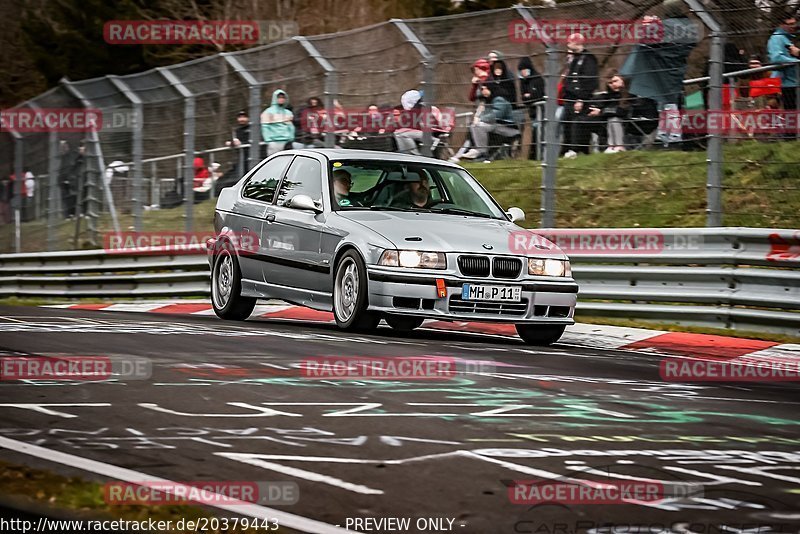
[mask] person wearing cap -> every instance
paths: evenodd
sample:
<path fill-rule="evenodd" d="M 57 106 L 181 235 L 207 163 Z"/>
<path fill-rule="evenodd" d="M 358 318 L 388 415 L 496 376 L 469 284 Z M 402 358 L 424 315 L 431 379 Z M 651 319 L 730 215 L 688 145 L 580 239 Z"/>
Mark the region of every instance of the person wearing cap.
<path fill-rule="evenodd" d="M 595 56 L 585 49 L 585 37 L 579 33 L 573 33 L 568 37 L 567 46 L 571 58 L 564 76 L 563 87 L 564 114 L 563 118 L 564 128 L 564 144 L 562 148 L 563 156 L 567 158 L 576 157 L 578 152 L 588 154 L 591 131 L 591 123 L 587 120 L 588 108 L 585 103 L 591 99 L 599 84 L 598 73 L 598 64 Z"/>
<path fill-rule="evenodd" d="M 225 142 L 226 146 L 238 147 L 242 144 L 249 144 L 250 140 L 250 122 L 248 113 L 244 110 L 241 110 L 237 113 L 236 118 L 237 126 L 235 130 L 232 139 Z"/>

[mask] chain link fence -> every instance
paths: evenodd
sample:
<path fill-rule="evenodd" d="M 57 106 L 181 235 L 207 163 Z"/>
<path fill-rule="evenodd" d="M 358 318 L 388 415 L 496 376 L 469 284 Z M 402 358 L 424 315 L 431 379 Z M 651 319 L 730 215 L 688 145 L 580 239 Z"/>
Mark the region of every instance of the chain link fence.
<path fill-rule="evenodd" d="M 749 129 L 727 114 L 723 129 L 687 126 L 683 116 L 715 111 L 765 110 L 781 92 L 749 57 L 761 53 L 761 65 L 769 65 L 765 47 L 778 19 L 762 7 L 721 8 L 701 0 L 571 1 L 551 6 L 509 8 L 427 19 L 397 20 L 330 35 L 299 37 L 234 53 L 220 54 L 133 75 L 77 81 L 63 79 L 57 87 L 18 106 L 15 110 L 96 109 L 103 113 L 102 128 L 96 132 L 26 132 L 4 127 L 0 135 L 0 175 L 2 179 L 0 251 L 39 251 L 102 246 L 103 231 L 149 230 L 148 212 L 173 208 L 169 230 L 204 230 L 211 224 L 207 198 L 216 195 L 215 180 L 237 178 L 265 156 L 259 119 L 277 89 L 284 90 L 297 117 L 314 96 L 330 116 L 374 105 L 389 114 L 407 90 L 420 89 L 422 105 L 451 110 L 457 119 L 446 131 L 423 132 L 418 151 L 447 159 L 492 161 L 475 175 L 518 171 L 519 176 L 491 189 L 513 195 L 541 226 L 570 225 L 576 198 L 589 207 L 602 197 L 620 216 L 620 226 L 634 226 L 641 194 L 690 199 L 677 206 L 664 201 L 664 215 L 682 214 L 695 225 L 721 226 L 729 216 L 748 217 L 753 226 L 767 225 L 762 206 L 732 203 L 737 211 L 722 213 L 730 195 L 743 196 L 760 188 L 791 196 L 797 189 L 797 158 L 727 158 L 738 145 L 754 140 L 767 144 L 794 139 L 799 132 L 784 128 L 777 134 Z M 652 16 L 662 31 L 656 41 L 594 35 L 584 39 L 584 46 L 597 62 L 592 73 L 569 61 L 564 36 L 515 34 L 515 28 L 542 30 L 577 21 L 589 22 L 596 27 L 622 21 L 640 21 Z M 326 132 L 314 145 L 393 149 L 395 142 L 390 131 L 369 135 L 343 130 Z M 493 105 L 478 98 L 484 82 L 494 91 L 514 90 L 508 101 L 509 116 L 484 115 Z M 490 56 L 505 65 L 510 87 L 502 74 L 474 81 L 476 61 Z M 620 147 L 642 153 L 621 165 L 613 159 L 572 158 L 574 153 L 613 152 Z M 765 183 L 726 186 L 725 177 L 753 170 L 754 166 L 771 178 Z M 603 100 L 608 82 L 616 72 L 627 85 L 622 100 Z M 783 220 L 797 220 L 797 205 L 784 205 Z M 590 93 L 581 100 L 570 93 L 571 83 Z M 588 176 L 608 176 L 586 187 Z M 674 182 L 658 180 L 666 174 L 679 176 Z M 528 66 L 533 71 L 522 81 L 520 71 Z M 753 96 L 753 80 L 758 80 L 758 96 Z M 725 74 L 750 68 L 745 74 Z"/>

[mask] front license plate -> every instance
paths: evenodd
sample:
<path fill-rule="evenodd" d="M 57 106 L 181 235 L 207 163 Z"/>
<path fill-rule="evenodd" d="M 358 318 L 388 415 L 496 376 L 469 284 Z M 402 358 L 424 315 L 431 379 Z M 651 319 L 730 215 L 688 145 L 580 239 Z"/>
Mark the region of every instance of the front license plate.
<path fill-rule="evenodd" d="M 520 302 L 521 298 L 521 286 L 502 286 L 490 285 L 464 284 L 462 287 L 462 300 L 490 301 L 497 301 Z"/>

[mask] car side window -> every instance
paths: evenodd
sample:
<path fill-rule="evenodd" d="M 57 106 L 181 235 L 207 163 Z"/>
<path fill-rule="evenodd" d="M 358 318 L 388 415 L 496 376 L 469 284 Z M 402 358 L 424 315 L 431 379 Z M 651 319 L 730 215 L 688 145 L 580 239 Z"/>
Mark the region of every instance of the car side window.
<path fill-rule="evenodd" d="M 290 199 L 296 195 L 302 194 L 308 196 L 316 202 L 322 203 L 322 167 L 319 161 L 315 159 L 307 157 L 299 156 L 292 163 L 282 183 L 278 193 L 277 204 L 282 206 Z"/>
<path fill-rule="evenodd" d="M 287 155 L 274 158 L 261 167 L 248 181 L 245 185 L 242 193 L 244 197 L 266 202 L 271 203 L 274 197 L 275 191 L 287 165 L 291 161 L 292 157 Z"/>

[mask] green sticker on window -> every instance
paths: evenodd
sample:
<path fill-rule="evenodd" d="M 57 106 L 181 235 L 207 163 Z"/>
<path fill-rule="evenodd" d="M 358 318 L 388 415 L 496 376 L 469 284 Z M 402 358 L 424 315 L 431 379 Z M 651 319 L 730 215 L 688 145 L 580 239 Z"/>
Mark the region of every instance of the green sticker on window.
<path fill-rule="evenodd" d="M 341 206 L 349 206 L 351 205 L 351 201 L 348 199 L 344 198 L 344 199 L 339 200 L 338 204 Z"/>
<path fill-rule="evenodd" d="M 333 167 L 341 167 L 342 165 L 342 163 L 340 162 L 335 162 L 331 165 L 333 165 Z"/>

